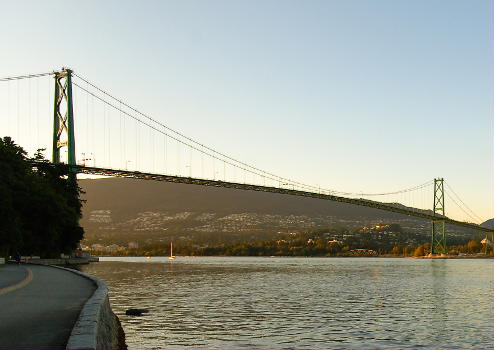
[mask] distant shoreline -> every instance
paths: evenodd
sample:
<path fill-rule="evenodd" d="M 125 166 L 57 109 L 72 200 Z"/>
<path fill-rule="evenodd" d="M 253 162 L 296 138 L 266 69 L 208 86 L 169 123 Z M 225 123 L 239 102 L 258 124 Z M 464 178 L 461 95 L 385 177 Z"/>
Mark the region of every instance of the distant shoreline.
<path fill-rule="evenodd" d="M 391 258 L 400 258 L 423 259 L 490 259 L 494 259 L 494 257 L 490 256 L 474 255 L 468 255 L 456 256 L 452 255 L 444 256 L 436 256 L 432 257 L 428 256 L 421 256 L 417 257 L 413 256 L 404 256 L 382 255 L 368 256 L 362 255 L 340 256 L 255 256 L 247 255 L 243 256 L 235 255 L 214 255 L 208 256 L 198 255 L 184 256 L 176 255 L 175 258 L 264 258 L 268 259 L 273 258 L 326 258 L 330 259 L 337 258 L 384 258 L 382 259 Z M 115 255 L 98 255 L 95 257 L 102 258 L 148 258 L 148 256 L 142 255 L 131 256 Z M 156 258 L 169 258 L 165 255 L 156 255 L 154 256 L 149 256 L 149 259 Z"/>

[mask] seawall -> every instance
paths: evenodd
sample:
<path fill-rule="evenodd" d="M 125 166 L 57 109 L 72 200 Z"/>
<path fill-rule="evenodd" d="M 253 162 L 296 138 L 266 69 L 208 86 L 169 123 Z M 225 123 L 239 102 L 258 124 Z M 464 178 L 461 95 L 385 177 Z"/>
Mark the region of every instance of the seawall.
<path fill-rule="evenodd" d="M 69 266 L 81 265 L 99 261 L 99 258 L 95 257 L 86 257 L 88 258 L 81 257 L 75 257 L 73 258 L 69 257 L 63 258 L 41 259 L 38 257 L 22 257 L 21 261 L 27 263 L 31 264 L 44 265 Z"/>
<path fill-rule="evenodd" d="M 80 275 L 85 278 L 92 280 L 96 284 L 97 288 L 91 297 L 86 302 L 73 328 L 65 350 L 126 350 L 125 335 L 118 318 L 111 309 L 108 296 L 108 289 L 105 283 L 97 277 L 72 269 L 66 269 L 62 267 L 54 266 L 54 267 L 67 270 Z"/>

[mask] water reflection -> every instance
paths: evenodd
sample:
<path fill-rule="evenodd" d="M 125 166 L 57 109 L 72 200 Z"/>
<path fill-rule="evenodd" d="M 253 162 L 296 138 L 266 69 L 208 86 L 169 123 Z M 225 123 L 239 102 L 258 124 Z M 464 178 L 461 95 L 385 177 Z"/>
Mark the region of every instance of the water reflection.
<path fill-rule="evenodd" d="M 412 349 L 418 348 L 451 349 L 487 348 L 493 344 L 492 299 L 493 261 L 478 260 L 353 259 L 257 258 L 180 258 L 172 262 L 154 258 L 147 262 L 102 262 L 85 267 L 84 270 L 100 277 L 109 285 L 112 307 L 120 318 L 126 332 L 130 349 L 179 349 L 183 348 L 218 349 Z M 125 309 L 131 307 L 148 308 L 151 312 L 142 317 L 125 316 Z"/>
<path fill-rule="evenodd" d="M 448 284 L 446 280 L 446 275 L 447 271 L 446 267 L 447 261 L 444 259 L 434 259 L 430 261 L 431 273 L 432 277 L 430 281 L 430 288 L 432 289 L 431 298 L 431 303 L 429 311 L 431 315 L 430 336 L 433 341 L 437 344 L 440 344 L 447 340 L 449 330 L 445 329 L 445 324 L 447 324 L 447 312 L 444 301 L 449 300 L 448 294 L 450 293 Z"/>

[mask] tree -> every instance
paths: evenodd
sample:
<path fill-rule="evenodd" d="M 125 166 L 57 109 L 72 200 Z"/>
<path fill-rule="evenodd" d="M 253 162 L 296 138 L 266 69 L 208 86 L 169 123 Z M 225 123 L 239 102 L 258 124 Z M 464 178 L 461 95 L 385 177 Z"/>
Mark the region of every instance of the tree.
<path fill-rule="evenodd" d="M 425 256 L 425 252 L 424 245 L 419 245 L 416 249 L 414 253 L 414 256 L 417 257 L 421 256 Z"/>
<path fill-rule="evenodd" d="M 69 167 L 64 164 L 51 164 L 44 159 L 39 150 L 33 159 L 28 159 L 25 151 L 8 137 L 4 137 L 0 142 L 0 206 L 0 252 L 3 256 L 12 254 L 18 251 L 25 255 L 34 254 L 46 257 L 58 256 L 62 251 L 67 253 L 76 248 L 83 235 L 83 230 L 78 223 L 81 216 L 82 202 L 80 198 L 81 191 L 75 179 L 69 175 Z"/>
<path fill-rule="evenodd" d="M 476 253 L 480 252 L 480 251 L 482 247 L 481 243 L 475 240 L 472 240 L 468 242 L 467 247 L 469 253 Z"/>
<path fill-rule="evenodd" d="M 0 174 L 0 253 L 3 256 L 8 255 L 13 247 L 22 246 L 22 223 L 20 213 L 16 208 L 19 195 L 23 197 L 26 190 L 25 185 L 24 176 L 29 170 L 25 161 L 26 153 L 22 148 L 16 145 L 9 137 L 0 140 L 0 167 L 2 170 Z"/>
<path fill-rule="evenodd" d="M 395 246 L 394 248 L 393 246 L 392 253 L 394 255 L 402 255 L 403 253 L 403 248 L 399 246 Z"/>

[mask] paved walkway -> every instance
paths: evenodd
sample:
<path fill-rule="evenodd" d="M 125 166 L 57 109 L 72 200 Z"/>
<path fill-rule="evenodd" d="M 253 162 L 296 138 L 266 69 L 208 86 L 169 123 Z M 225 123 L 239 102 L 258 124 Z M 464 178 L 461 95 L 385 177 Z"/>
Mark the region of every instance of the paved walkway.
<path fill-rule="evenodd" d="M 29 349 L 39 349 L 64 350 L 72 329 L 84 304 L 96 288 L 91 281 L 68 271 L 51 267 L 32 265 L 0 265 L 0 350 Z"/>

